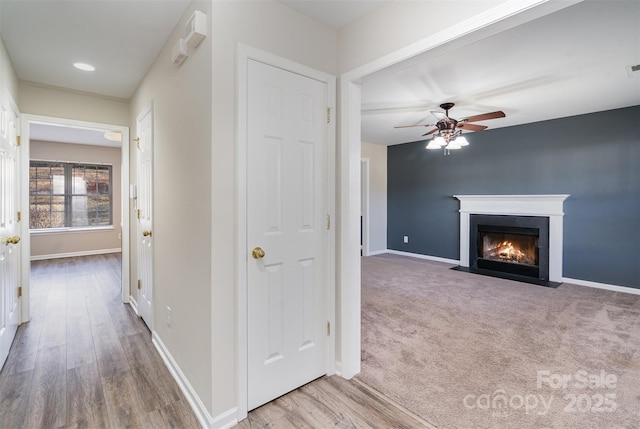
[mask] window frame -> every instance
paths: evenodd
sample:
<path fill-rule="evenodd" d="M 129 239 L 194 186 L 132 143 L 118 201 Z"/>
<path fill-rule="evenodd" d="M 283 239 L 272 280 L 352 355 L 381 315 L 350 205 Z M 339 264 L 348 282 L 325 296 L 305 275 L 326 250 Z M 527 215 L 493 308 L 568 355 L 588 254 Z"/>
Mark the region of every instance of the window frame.
<path fill-rule="evenodd" d="M 79 232 L 114 230 L 113 220 L 114 216 L 113 210 L 114 206 L 113 179 L 113 165 L 106 163 L 47 160 L 29 159 L 29 229 L 31 233 Z M 73 226 L 74 213 L 73 208 L 73 198 L 84 197 L 88 199 L 98 197 L 108 197 L 109 204 L 108 213 L 108 225 L 85 225 Z M 40 228 L 32 226 L 32 198 L 40 197 L 50 197 L 49 205 L 50 223 L 54 197 L 60 197 L 64 199 L 63 226 L 47 227 Z M 74 172 L 80 168 L 85 169 L 104 170 L 108 171 L 108 192 L 86 193 L 74 193 Z M 38 179 L 36 174 L 35 183 L 35 192 L 31 188 L 33 181 L 31 173 L 33 167 L 38 168 L 62 168 L 64 173 L 64 193 L 54 193 L 52 182 L 48 194 L 38 194 Z M 87 214 L 92 213 L 88 209 Z"/>

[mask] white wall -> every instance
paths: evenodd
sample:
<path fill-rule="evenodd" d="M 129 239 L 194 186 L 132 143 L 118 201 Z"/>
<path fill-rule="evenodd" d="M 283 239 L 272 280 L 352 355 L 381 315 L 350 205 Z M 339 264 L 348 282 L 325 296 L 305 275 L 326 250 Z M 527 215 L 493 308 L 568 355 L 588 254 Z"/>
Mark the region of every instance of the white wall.
<path fill-rule="evenodd" d="M 374 144 L 362 142 L 361 148 L 362 158 L 369 160 L 369 252 L 372 253 L 387 251 L 387 147 L 383 145 Z"/>
<path fill-rule="evenodd" d="M 63 90 L 56 88 L 20 81 L 18 85 L 19 98 L 17 102 L 22 114 L 23 113 L 90 122 L 124 126 L 129 125 L 129 109 L 127 100 L 112 98 L 93 94 Z"/>
<path fill-rule="evenodd" d="M 153 104 L 154 120 L 154 188 L 153 192 L 154 282 L 153 296 L 154 330 L 185 376 L 208 411 L 212 410 L 213 384 L 212 380 L 211 283 L 211 112 L 212 36 L 206 37 L 198 47 L 190 49 L 189 56 L 180 67 L 171 62 L 171 52 L 178 38 L 185 36 L 184 24 L 196 8 L 207 14 L 208 28 L 211 28 L 211 1 L 195 1 L 189 6 L 131 99 L 129 120 L 132 138 L 137 137 L 136 118 L 149 105 Z M 132 242 L 131 295 L 137 300 L 137 282 L 136 237 L 140 234 L 133 206 L 130 213 Z M 135 184 L 136 178 L 137 147 L 133 143 L 130 154 L 130 177 Z M 167 305 L 171 307 L 171 327 L 166 323 Z"/>
<path fill-rule="evenodd" d="M 106 250 L 118 249 L 122 246 L 119 238 L 121 219 L 121 152 L 120 148 L 114 148 L 86 145 L 39 141 L 31 140 L 30 145 L 30 158 L 38 160 L 59 160 L 73 162 L 102 163 L 112 165 L 112 174 L 113 228 L 109 230 L 104 230 L 84 232 L 57 232 L 49 233 L 45 232 L 31 233 L 31 258 L 53 257 L 73 253 L 91 254 Z"/>

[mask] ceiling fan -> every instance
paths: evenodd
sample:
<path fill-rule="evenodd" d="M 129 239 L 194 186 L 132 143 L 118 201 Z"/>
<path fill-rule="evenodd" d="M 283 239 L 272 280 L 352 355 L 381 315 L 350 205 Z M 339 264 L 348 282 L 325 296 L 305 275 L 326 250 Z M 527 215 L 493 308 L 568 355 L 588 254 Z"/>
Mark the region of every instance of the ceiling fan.
<path fill-rule="evenodd" d="M 393 128 L 428 127 L 433 126 L 433 129 L 422 135 L 423 137 L 438 132 L 426 147 L 429 149 L 435 149 L 444 148 L 447 155 L 449 149 L 459 149 L 463 146 L 469 145 L 461 131 L 483 131 L 488 126 L 472 123 L 475 122 L 505 117 L 504 111 L 498 111 L 475 115 L 467 117 L 457 120 L 453 118 L 449 117 L 449 110 L 454 107 L 454 103 L 449 102 L 439 105 L 446 112 L 430 111 L 438 120 L 435 124 L 422 124 L 398 126 Z"/>

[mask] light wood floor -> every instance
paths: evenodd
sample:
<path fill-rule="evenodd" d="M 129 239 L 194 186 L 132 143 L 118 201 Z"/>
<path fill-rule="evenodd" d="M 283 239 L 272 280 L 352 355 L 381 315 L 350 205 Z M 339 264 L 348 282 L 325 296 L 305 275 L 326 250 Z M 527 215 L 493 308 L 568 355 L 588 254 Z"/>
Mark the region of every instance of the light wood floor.
<path fill-rule="evenodd" d="M 197 419 L 151 342 L 150 332 L 141 320 L 134 315 L 130 307 L 121 303 L 120 282 L 120 254 L 32 262 L 31 275 L 31 302 L 32 320 L 20 326 L 6 362 L 0 374 L 0 429 L 29 428 L 200 428 Z"/>
<path fill-rule="evenodd" d="M 121 303 L 120 280 L 120 254 L 32 262 L 31 279 L 31 321 L 20 326 L 6 362 L 0 373 L 0 429 L 67 428 L 166 428 L 187 429 L 200 427 L 195 415 L 152 344 L 150 332 L 129 306 Z M 360 383 L 333 376 L 323 377 L 249 413 L 248 418 L 237 424 L 236 429 L 302 429 L 347 428 L 356 429 L 383 428 L 414 429 L 431 427 Z"/>
<path fill-rule="evenodd" d="M 337 376 L 331 376 L 318 379 L 265 405 L 250 412 L 248 418 L 236 425 L 234 429 L 327 429 L 331 428 L 352 429 L 437 429 L 416 416 L 411 416 L 407 411 L 391 402 L 370 388 L 358 382 L 341 378 Z"/>

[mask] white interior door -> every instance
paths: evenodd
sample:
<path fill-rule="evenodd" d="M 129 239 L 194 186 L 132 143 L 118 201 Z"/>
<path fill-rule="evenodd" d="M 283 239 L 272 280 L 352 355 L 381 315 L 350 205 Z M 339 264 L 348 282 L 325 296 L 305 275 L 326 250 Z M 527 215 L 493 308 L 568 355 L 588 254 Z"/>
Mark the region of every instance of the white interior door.
<path fill-rule="evenodd" d="M 19 204 L 19 183 L 17 133 L 17 113 L 13 108 L 8 96 L 4 95 L 0 104 L 0 367 L 4 365 L 17 329 L 19 318 L 19 304 L 18 289 L 20 281 L 20 253 L 18 248 L 20 239 L 17 215 Z"/>
<path fill-rule="evenodd" d="M 153 208 L 153 109 L 149 108 L 138 116 L 137 123 L 137 204 L 138 229 L 137 236 L 138 258 L 138 308 L 140 315 L 150 329 L 153 330 Z"/>
<path fill-rule="evenodd" d="M 326 200 L 327 182 L 327 84 L 249 59 L 248 70 L 248 154 L 247 231 L 248 369 L 248 408 L 252 409 L 327 373 L 327 262 L 326 254 L 328 233 Z"/>

